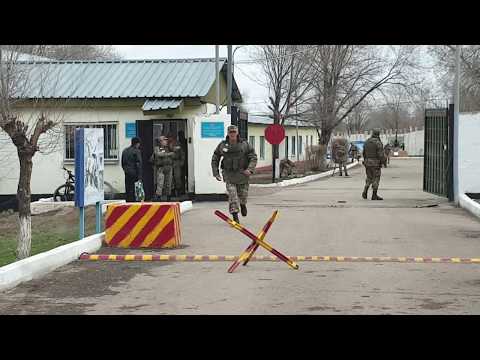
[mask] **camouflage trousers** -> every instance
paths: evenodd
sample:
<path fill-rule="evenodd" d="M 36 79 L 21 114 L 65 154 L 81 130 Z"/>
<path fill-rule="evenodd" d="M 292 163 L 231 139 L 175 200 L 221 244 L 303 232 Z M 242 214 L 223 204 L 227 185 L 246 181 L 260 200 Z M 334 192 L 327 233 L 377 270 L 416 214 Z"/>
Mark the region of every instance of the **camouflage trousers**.
<path fill-rule="evenodd" d="M 240 204 L 246 205 L 247 201 L 249 185 L 248 183 L 242 184 L 232 184 L 227 182 L 226 185 L 227 195 L 228 193 L 229 211 L 231 213 L 238 213 L 239 211 Z"/>
<path fill-rule="evenodd" d="M 170 196 L 171 194 L 172 176 L 172 167 L 170 166 L 162 166 L 164 167 L 160 167 L 156 168 L 156 195 L 159 196 L 165 195 L 166 196 Z"/>
<path fill-rule="evenodd" d="M 177 192 L 185 190 L 184 189 L 184 182 L 182 178 L 182 167 L 174 166 L 173 168 L 173 172 L 174 186 L 177 191 Z"/>
<path fill-rule="evenodd" d="M 377 190 L 378 189 L 381 175 L 381 167 L 373 166 L 366 166 L 366 177 L 367 175 L 365 186 L 368 187 L 371 185 L 373 190 Z"/>

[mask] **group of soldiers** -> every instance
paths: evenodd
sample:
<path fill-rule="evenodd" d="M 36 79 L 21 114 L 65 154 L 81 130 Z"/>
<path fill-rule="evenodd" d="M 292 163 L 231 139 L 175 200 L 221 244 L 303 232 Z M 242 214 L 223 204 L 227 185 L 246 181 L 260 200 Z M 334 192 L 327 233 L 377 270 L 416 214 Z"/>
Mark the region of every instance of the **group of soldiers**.
<path fill-rule="evenodd" d="M 154 150 L 150 159 L 150 161 L 154 168 L 154 178 L 156 186 L 154 200 L 161 201 L 170 200 L 173 189 L 177 197 L 183 195 L 185 190 L 185 175 L 184 171 L 185 157 L 185 152 L 182 148 L 176 141 L 174 137 L 167 138 L 166 136 L 160 136 L 155 142 Z"/>
<path fill-rule="evenodd" d="M 363 164 L 366 170 L 366 181 L 362 197 L 367 200 L 370 184 L 372 187 L 373 192 L 371 200 L 384 200 L 377 194 L 381 175 L 381 170 L 382 166 L 386 168 L 390 161 L 390 155 L 392 151 L 392 148 L 390 144 L 383 145 L 380 139 L 380 130 L 374 130 L 371 137 L 365 143 L 363 150 Z M 338 164 L 339 170 L 339 175 L 342 176 L 342 168 L 343 168 L 346 176 L 348 176 L 346 165 L 348 161 L 348 154 L 350 154 L 353 162 L 355 158 L 358 162 L 360 159 L 360 153 L 357 146 L 352 142 L 347 152 L 347 140 L 342 138 L 333 139 L 332 146 L 332 158 L 335 164 L 334 171 Z"/>

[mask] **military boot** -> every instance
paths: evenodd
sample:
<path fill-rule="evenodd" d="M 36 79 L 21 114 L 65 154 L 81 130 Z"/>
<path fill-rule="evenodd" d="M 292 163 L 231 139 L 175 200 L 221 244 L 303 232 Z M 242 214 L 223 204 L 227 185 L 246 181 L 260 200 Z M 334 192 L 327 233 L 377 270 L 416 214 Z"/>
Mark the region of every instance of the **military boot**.
<path fill-rule="evenodd" d="M 368 193 L 368 188 L 370 187 L 366 186 L 365 185 L 364 190 L 362 194 L 362 197 L 365 199 L 367 199 Z"/>
<path fill-rule="evenodd" d="M 375 200 L 383 200 L 383 198 L 381 198 L 381 197 L 377 195 L 377 190 L 373 190 L 372 198 L 370 199 Z"/>
<path fill-rule="evenodd" d="M 240 223 L 238 215 L 238 213 L 232 213 L 233 219 L 235 222 Z"/>
<path fill-rule="evenodd" d="M 243 217 L 247 216 L 247 209 L 246 204 L 240 204 L 241 209 L 241 213 Z"/>

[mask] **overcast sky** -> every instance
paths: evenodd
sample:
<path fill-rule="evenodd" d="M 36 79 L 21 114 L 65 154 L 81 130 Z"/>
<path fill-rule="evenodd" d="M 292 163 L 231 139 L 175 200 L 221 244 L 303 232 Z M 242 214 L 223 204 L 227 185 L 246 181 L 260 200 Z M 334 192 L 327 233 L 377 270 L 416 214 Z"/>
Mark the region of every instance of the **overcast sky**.
<path fill-rule="evenodd" d="M 268 94 L 267 89 L 261 85 L 263 74 L 261 69 L 258 64 L 242 63 L 242 61 L 251 60 L 252 56 L 252 47 L 248 46 L 242 46 L 235 52 L 234 61 L 234 73 L 235 79 L 240 89 L 250 113 L 263 113 L 267 110 L 265 104 Z M 157 59 L 180 58 L 215 58 L 215 45 L 113 45 L 124 59 Z M 220 57 L 227 57 L 227 45 L 220 45 Z M 237 47 L 234 44 L 233 49 Z"/>
<path fill-rule="evenodd" d="M 234 55 L 234 75 L 250 114 L 264 114 L 269 112 L 266 106 L 266 101 L 268 97 L 268 91 L 266 87 L 260 84 L 265 82 L 263 71 L 258 63 L 241 63 L 256 58 L 253 52 L 255 46 L 240 46 Z M 215 58 L 215 45 L 113 45 L 124 59 L 157 59 L 180 58 Z M 220 57 L 227 57 L 227 45 L 220 45 Z M 434 85 L 434 74 L 433 69 L 424 73 Z M 421 56 L 423 61 L 430 62 L 425 46 Z M 233 44 L 234 51 L 238 47 Z"/>

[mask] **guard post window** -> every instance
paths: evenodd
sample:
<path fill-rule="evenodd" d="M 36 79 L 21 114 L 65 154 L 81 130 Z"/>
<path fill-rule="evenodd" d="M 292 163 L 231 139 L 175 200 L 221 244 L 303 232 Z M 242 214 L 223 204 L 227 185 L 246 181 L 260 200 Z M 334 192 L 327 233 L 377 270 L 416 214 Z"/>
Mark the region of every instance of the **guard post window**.
<path fill-rule="evenodd" d="M 265 159 L 265 138 L 264 136 L 260 136 L 260 159 L 263 160 Z"/>
<path fill-rule="evenodd" d="M 64 156 L 66 161 L 73 161 L 75 158 L 75 147 L 74 143 L 75 137 L 75 128 L 103 128 L 104 132 L 104 157 L 105 161 L 118 161 L 118 137 L 117 124 L 65 124 L 65 152 Z"/>
<path fill-rule="evenodd" d="M 255 148 L 255 136 L 249 136 L 249 143 L 253 148 L 254 150 Z"/>

